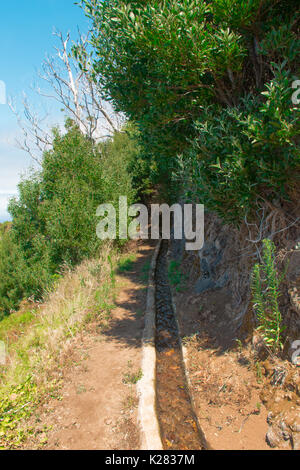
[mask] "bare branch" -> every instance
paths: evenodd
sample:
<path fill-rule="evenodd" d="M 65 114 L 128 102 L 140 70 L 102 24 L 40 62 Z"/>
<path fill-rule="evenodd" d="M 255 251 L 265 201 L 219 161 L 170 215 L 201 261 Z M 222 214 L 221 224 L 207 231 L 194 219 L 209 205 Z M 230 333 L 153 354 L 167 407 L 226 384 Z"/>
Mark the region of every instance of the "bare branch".
<path fill-rule="evenodd" d="M 88 36 L 83 36 L 78 29 L 78 41 L 72 44 L 69 32 L 65 37 L 59 30 L 53 33 L 59 43 L 55 50 L 55 55 L 51 57 L 46 57 L 42 65 L 42 69 L 38 74 L 41 83 L 46 85 L 45 90 L 41 85 L 33 88 L 33 91 L 46 100 L 53 100 L 60 104 L 66 113 L 79 127 L 82 132 L 95 142 L 111 136 L 116 132 L 120 131 L 125 120 L 124 116 L 114 112 L 111 106 L 100 97 L 98 85 L 93 80 L 91 72 L 91 65 L 88 59 Z M 45 128 L 45 122 L 48 116 L 40 117 L 30 107 L 26 95 L 23 101 L 23 114 L 18 113 L 14 104 L 10 101 L 11 109 L 17 117 L 18 122 L 23 134 L 23 143 L 18 142 L 19 147 L 28 152 L 35 161 L 41 165 L 42 153 L 51 147 L 53 137 Z M 82 49 L 85 54 L 85 70 L 81 69 L 72 52 L 72 48 L 74 44 Z"/>

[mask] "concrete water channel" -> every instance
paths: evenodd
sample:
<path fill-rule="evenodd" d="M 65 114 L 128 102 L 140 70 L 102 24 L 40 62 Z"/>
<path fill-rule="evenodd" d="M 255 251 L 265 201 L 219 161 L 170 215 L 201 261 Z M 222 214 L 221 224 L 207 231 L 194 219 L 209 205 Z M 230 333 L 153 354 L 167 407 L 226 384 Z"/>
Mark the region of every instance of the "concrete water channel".
<path fill-rule="evenodd" d="M 155 274 L 156 328 L 156 336 L 155 340 L 156 350 L 156 408 L 162 442 L 165 450 L 203 450 L 209 448 L 194 412 L 186 378 L 177 322 L 172 302 L 172 294 L 168 279 L 167 261 L 168 241 L 163 240 L 157 259 Z"/>

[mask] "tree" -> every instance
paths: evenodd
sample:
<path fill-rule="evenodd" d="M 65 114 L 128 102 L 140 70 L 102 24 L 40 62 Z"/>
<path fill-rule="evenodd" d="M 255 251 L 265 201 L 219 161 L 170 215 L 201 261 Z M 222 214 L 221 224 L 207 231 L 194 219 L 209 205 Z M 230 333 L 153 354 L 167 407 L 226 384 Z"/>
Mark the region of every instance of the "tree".
<path fill-rule="evenodd" d="M 125 118 L 120 114 L 115 113 L 109 104 L 103 100 L 92 76 L 88 50 L 88 39 L 78 31 L 78 39 L 75 46 L 80 52 L 81 59 L 84 63 L 84 69 L 72 53 L 72 44 L 69 32 L 65 37 L 61 32 L 55 32 L 54 34 L 58 41 L 58 45 L 55 49 L 55 55 L 46 57 L 42 65 L 42 70 L 39 74 L 39 80 L 46 87 L 38 86 L 34 87 L 34 92 L 44 100 L 54 100 L 61 106 L 61 110 L 78 125 L 82 133 L 95 142 L 98 142 L 121 130 Z M 52 135 L 51 128 L 46 128 L 49 117 L 46 112 L 42 115 L 33 109 L 26 94 L 24 92 L 23 103 L 23 113 L 19 113 L 15 104 L 11 98 L 9 104 L 11 109 L 17 117 L 23 136 L 23 140 L 18 142 L 19 147 L 29 153 L 32 158 L 41 166 L 42 154 L 51 148 L 52 142 Z"/>
<path fill-rule="evenodd" d="M 139 125 L 144 149 L 156 170 L 156 181 L 164 181 L 166 188 L 172 188 L 175 174 L 182 179 L 181 190 L 189 183 L 192 196 L 231 222 L 240 222 L 247 213 L 263 200 L 271 201 L 279 194 L 281 198 L 288 198 L 288 187 L 296 185 L 295 180 L 299 174 L 299 110 L 292 102 L 292 83 L 299 68 L 298 3 L 294 0 L 249 0 L 241 2 L 237 0 L 162 0 L 140 1 L 108 0 L 101 2 L 94 0 L 82 0 L 81 5 L 92 22 L 91 41 L 94 51 L 93 61 L 94 75 L 106 99 L 110 99 L 116 110 L 124 113 Z"/>
<path fill-rule="evenodd" d="M 19 183 L 19 195 L 10 201 L 9 210 L 12 217 L 12 224 L 6 229 L 1 227 L 0 240 L 0 316 L 17 307 L 22 298 L 31 296 L 40 300 L 45 290 L 57 277 L 63 264 L 73 266 L 85 259 L 96 255 L 101 243 L 96 234 L 96 229 L 99 219 L 96 215 L 97 207 L 101 204 L 111 202 L 117 210 L 119 203 L 119 195 L 127 196 L 129 205 L 135 201 L 137 191 L 134 187 L 132 174 L 138 154 L 138 148 L 134 139 L 134 129 L 127 129 L 104 142 L 96 144 L 82 132 L 74 121 L 67 119 L 65 132 L 61 132 L 57 129 L 53 129 L 52 148 L 44 153 L 41 168 Z"/>

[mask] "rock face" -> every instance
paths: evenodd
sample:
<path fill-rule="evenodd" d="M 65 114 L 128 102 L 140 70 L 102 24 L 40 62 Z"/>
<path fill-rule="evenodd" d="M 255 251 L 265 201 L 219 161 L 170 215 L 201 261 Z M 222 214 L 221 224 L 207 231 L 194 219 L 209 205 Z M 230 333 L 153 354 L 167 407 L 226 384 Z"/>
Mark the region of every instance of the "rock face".
<path fill-rule="evenodd" d="M 288 259 L 288 268 L 286 278 L 286 286 L 289 297 L 289 304 L 287 305 L 286 320 L 288 335 L 288 340 L 289 348 L 288 353 L 291 359 L 295 356 L 296 349 L 299 349 L 299 357 L 300 355 L 300 249 L 290 251 Z M 300 365 L 300 356 L 298 362 Z M 298 344 L 294 343 L 298 341 Z"/>
<path fill-rule="evenodd" d="M 280 436 L 276 433 L 272 427 L 270 427 L 267 433 L 266 438 L 267 442 L 270 447 L 274 448 L 278 447 L 278 446 L 280 442 Z"/>
<path fill-rule="evenodd" d="M 225 345 L 233 341 L 236 336 L 237 331 L 242 325 L 248 310 L 250 298 L 249 279 L 249 273 L 254 261 L 250 258 L 244 257 L 242 251 L 245 246 L 244 236 L 237 230 L 224 224 L 215 216 L 211 214 L 205 214 L 205 242 L 203 248 L 197 252 L 184 252 L 185 240 L 172 240 L 171 245 L 172 258 L 186 265 L 187 274 L 194 287 L 194 294 L 203 307 L 202 315 L 210 323 Z M 250 312 L 250 317 L 254 316 Z"/>
<path fill-rule="evenodd" d="M 251 302 L 250 277 L 254 264 L 258 262 L 258 252 L 262 249 L 260 245 L 249 242 L 249 228 L 244 223 L 238 230 L 225 224 L 212 213 L 205 213 L 205 240 L 203 248 L 197 252 L 185 252 L 185 240 L 172 240 L 172 257 L 181 263 L 186 262 L 188 266 L 188 277 L 194 279 L 194 294 L 204 306 L 205 310 L 210 310 L 216 317 L 215 325 L 217 330 L 223 330 L 229 339 L 235 337 L 241 327 L 247 334 L 257 325 Z M 286 329 L 286 352 L 291 360 L 293 352 L 291 348 L 294 341 L 300 340 L 300 249 L 295 249 L 300 233 L 294 231 L 289 237 L 294 239 L 285 243 L 277 243 L 277 249 L 278 259 L 283 261 L 279 265 L 282 272 L 288 267 L 282 286 L 282 294 L 280 308 Z M 213 299 L 216 305 L 209 305 Z"/>
<path fill-rule="evenodd" d="M 221 289 L 226 286 L 229 280 L 229 275 L 226 270 L 218 279 L 216 269 L 220 264 L 222 260 L 224 252 L 224 248 L 217 249 L 220 245 L 219 239 L 213 244 L 206 243 L 203 248 L 199 253 L 200 265 L 201 271 L 201 275 L 196 283 L 195 287 L 195 291 L 198 295 L 211 289 Z"/>
<path fill-rule="evenodd" d="M 266 440 L 269 446 L 273 448 L 280 447 L 284 447 L 291 448 L 295 450 L 300 450 L 300 412 L 294 409 L 287 411 L 283 411 L 274 418 L 271 415 L 270 419 L 268 418 L 269 429 L 266 435 Z"/>
<path fill-rule="evenodd" d="M 291 369 L 282 367 L 283 360 L 277 366 L 272 363 L 268 370 L 267 360 L 269 353 L 264 342 L 258 333 L 252 334 L 257 324 L 251 300 L 250 278 L 254 264 L 260 261 L 261 243 L 251 243 L 248 239 L 258 239 L 253 233 L 249 236 L 249 226 L 243 224 L 238 230 L 224 224 L 214 215 L 205 213 L 205 244 L 199 252 L 184 252 L 185 241 L 172 240 L 172 251 L 188 279 L 189 291 L 188 303 L 198 308 L 195 319 L 201 321 L 201 326 L 214 339 L 216 347 L 225 350 L 239 338 L 252 336 L 252 348 L 255 359 L 261 362 L 268 378 L 270 396 L 267 401 L 272 402 L 272 406 L 267 406 L 267 410 L 272 410 L 268 417 L 269 428 L 265 438 L 271 448 L 300 449 L 299 421 L 300 395 L 299 368 L 293 368 L 291 362 L 297 350 L 300 358 L 300 249 L 295 247 L 300 240 L 300 231 L 294 227 L 291 233 L 286 232 L 283 238 L 272 237 L 276 247 L 276 257 L 279 274 L 285 273 L 281 287 L 280 308 L 285 328 L 285 345 L 284 354 L 285 366 L 290 360 Z M 295 376 L 292 381 L 290 374 L 290 369 Z"/>

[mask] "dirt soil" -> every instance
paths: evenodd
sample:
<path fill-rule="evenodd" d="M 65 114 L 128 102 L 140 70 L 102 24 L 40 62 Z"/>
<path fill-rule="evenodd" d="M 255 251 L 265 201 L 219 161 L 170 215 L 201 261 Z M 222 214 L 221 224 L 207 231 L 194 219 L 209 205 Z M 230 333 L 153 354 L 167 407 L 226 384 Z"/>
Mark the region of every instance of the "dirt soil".
<path fill-rule="evenodd" d="M 147 271 L 154 246 L 146 243 L 136 242 L 129 247 L 130 253 L 136 252 L 137 256 L 130 269 L 117 274 L 116 279 L 119 294 L 116 299 L 116 307 L 113 311 L 108 327 L 104 329 L 95 324 L 86 332 L 76 339 L 75 352 L 72 362 L 72 367 L 65 369 L 63 385 L 57 396 L 52 398 L 36 412 L 31 423 L 34 431 L 32 437 L 26 444 L 26 449 L 71 450 L 135 450 L 140 448 L 140 439 L 137 421 L 137 409 L 136 382 L 139 376 L 141 360 L 141 340 L 143 332 L 147 284 Z"/>
<path fill-rule="evenodd" d="M 173 293 L 183 341 L 188 353 L 188 369 L 191 385 L 191 392 L 200 426 L 211 448 L 217 450 L 249 450 L 286 449 L 299 448 L 299 433 L 291 430 L 297 431 L 300 424 L 299 368 L 286 361 L 267 357 L 258 337 L 241 342 L 236 338 L 225 338 L 221 314 L 227 301 L 226 290 L 210 290 L 199 295 L 194 293 L 194 284 L 189 277 L 189 263 L 183 263 L 181 269 L 186 281 Z"/>

